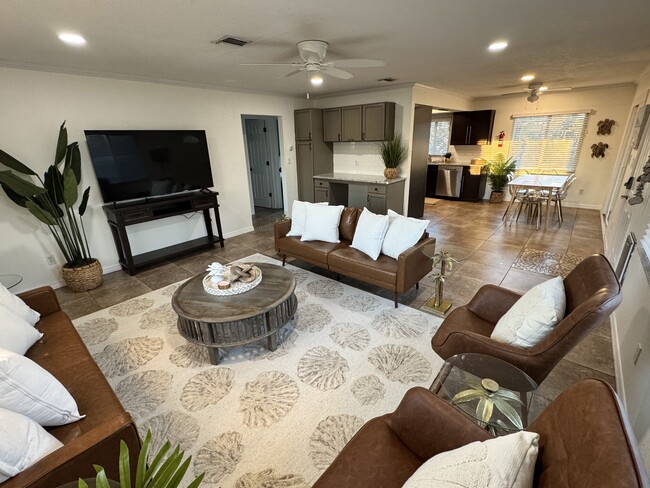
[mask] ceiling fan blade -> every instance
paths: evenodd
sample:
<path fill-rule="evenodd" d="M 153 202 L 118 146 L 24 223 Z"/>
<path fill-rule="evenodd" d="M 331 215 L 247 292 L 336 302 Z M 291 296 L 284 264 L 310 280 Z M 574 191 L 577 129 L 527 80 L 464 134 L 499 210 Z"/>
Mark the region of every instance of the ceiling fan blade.
<path fill-rule="evenodd" d="M 333 67 L 329 67 L 327 68 L 322 70 L 323 73 L 330 76 L 341 79 L 350 79 L 355 76 L 351 73 L 347 71 L 337 68 Z"/>
<path fill-rule="evenodd" d="M 363 68 L 382 67 L 386 65 L 385 61 L 381 60 L 373 59 L 343 59 L 341 60 L 336 60 L 330 61 L 333 66 L 341 68 Z"/>
<path fill-rule="evenodd" d="M 292 66 L 296 67 L 301 65 L 301 63 L 241 63 L 238 65 L 243 66 Z"/>
<path fill-rule="evenodd" d="M 301 70 L 296 70 L 279 77 L 277 78 L 280 79 L 285 79 L 300 73 L 303 71 Z"/>

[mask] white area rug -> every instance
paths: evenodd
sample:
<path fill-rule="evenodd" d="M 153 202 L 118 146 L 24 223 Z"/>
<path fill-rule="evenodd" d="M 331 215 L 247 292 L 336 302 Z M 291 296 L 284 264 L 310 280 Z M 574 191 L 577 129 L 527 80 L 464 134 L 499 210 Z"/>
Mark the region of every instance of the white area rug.
<path fill-rule="evenodd" d="M 177 331 L 175 314 L 170 305 L 171 297 L 179 283 L 75 320 L 75 325 L 124 406 L 133 416 L 142 435 L 150 428 L 154 434 L 155 449 L 167 438 L 193 456 L 192 469 L 195 474 L 206 472 L 203 486 L 248 488 L 261 487 L 304 488 L 312 484 L 359 428 L 371 418 L 393 411 L 407 390 L 414 386 L 429 386 L 443 362 L 430 348 L 430 339 L 440 323 L 441 319 L 402 305 L 395 310 L 393 302 L 287 264 L 296 275 L 299 305 L 295 318 L 282 329 L 283 344 L 271 353 L 260 343 L 229 350 L 218 366 L 210 365 L 206 348 L 188 343 Z M 270 258 L 257 254 L 240 261 L 280 263 Z"/>

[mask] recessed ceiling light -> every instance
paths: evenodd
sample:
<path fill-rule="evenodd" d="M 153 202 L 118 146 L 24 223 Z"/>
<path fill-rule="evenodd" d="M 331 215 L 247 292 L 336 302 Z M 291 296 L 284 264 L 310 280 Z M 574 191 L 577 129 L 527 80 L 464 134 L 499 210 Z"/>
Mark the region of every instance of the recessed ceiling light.
<path fill-rule="evenodd" d="M 504 41 L 498 41 L 493 43 L 488 46 L 488 50 L 494 52 L 498 52 L 504 50 L 508 45 L 508 43 Z"/>
<path fill-rule="evenodd" d="M 535 76 L 531 74 L 529 74 L 521 77 L 521 81 L 527 82 L 531 81 L 535 79 Z"/>
<path fill-rule="evenodd" d="M 323 81 L 323 77 L 319 75 L 313 75 L 310 79 L 311 84 L 315 86 L 319 86 L 322 85 Z"/>
<path fill-rule="evenodd" d="M 546 86 L 540 86 L 537 91 L 544 92 L 548 90 L 548 87 Z"/>
<path fill-rule="evenodd" d="M 80 35 L 71 33 L 62 33 L 57 37 L 62 41 L 70 45 L 80 46 L 86 44 L 86 40 Z"/>

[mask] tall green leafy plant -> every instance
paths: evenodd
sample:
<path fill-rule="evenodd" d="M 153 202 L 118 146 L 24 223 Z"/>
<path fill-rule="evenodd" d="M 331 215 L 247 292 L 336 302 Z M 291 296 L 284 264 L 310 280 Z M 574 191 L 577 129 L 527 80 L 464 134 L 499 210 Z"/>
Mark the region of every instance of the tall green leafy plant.
<path fill-rule="evenodd" d="M 391 140 L 385 141 L 379 144 L 380 152 L 380 156 L 386 168 L 397 168 L 406 158 L 408 150 L 408 147 L 402 143 L 401 134 L 396 134 Z"/>
<path fill-rule="evenodd" d="M 7 153 L 0 149 L 0 163 L 9 168 L 9 170 L 0 171 L 0 185 L 9 198 L 18 205 L 26 209 L 40 221 L 47 225 L 63 255 L 68 267 L 77 267 L 85 265 L 93 261 L 90 252 L 82 218 L 87 208 L 90 187 L 86 188 L 76 209 L 74 207 L 79 198 L 78 186 L 81 178 L 81 159 L 77 142 L 68 143 L 68 136 L 64 121 L 60 127 L 54 161 L 41 178 L 36 172 Z M 25 175 L 27 178 L 18 175 Z"/>
<path fill-rule="evenodd" d="M 121 488 L 178 488 L 188 469 L 191 461 L 191 455 L 183 461 L 184 453 L 178 446 L 170 453 L 171 445 L 168 440 L 149 462 L 149 449 L 152 438 L 151 431 L 148 431 L 138 458 L 135 475 L 135 483 L 131 483 L 132 478 L 128 446 L 124 441 L 120 441 L 119 468 L 119 482 Z M 111 488 L 108 478 L 103 467 L 94 464 L 95 470 L 97 474 L 95 480 L 96 488 Z M 186 488 L 197 488 L 201 483 L 204 477 L 204 473 L 194 479 Z M 78 488 L 89 488 L 84 480 L 78 479 Z"/>
<path fill-rule="evenodd" d="M 502 192 L 508 181 L 508 176 L 516 171 L 516 161 L 511 157 L 506 158 L 503 153 L 500 153 L 486 165 L 491 186 L 493 191 Z"/>

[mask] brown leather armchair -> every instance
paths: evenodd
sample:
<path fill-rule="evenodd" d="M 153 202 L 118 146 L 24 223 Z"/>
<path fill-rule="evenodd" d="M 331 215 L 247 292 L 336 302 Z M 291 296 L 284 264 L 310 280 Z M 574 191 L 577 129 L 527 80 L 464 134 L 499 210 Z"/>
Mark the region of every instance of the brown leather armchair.
<path fill-rule="evenodd" d="M 599 380 L 586 380 L 572 386 L 555 399 L 540 416 L 526 430 L 539 433 L 540 439 L 533 486 L 537 488 L 610 488 L 614 487 L 649 488 L 650 484 L 633 434 L 622 406 L 612 388 L 606 383 Z M 408 391 L 395 412 L 369 420 L 347 444 L 312 487 L 317 488 L 399 488 L 428 459 L 439 453 L 457 448 L 472 442 L 485 440 L 490 437 L 488 433 L 449 404 L 426 389 L 417 387 Z"/>
<path fill-rule="evenodd" d="M 533 347 L 526 349 L 492 340 L 490 336 L 497 322 L 522 295 L 491 284 L 483 286 L 467 305 L 457 308 L 446 317 L 431 342 L 433 350 L 444 359 L 460 353 L 470 352 L 491 355 L 514 365 L 528 374 L 537 384 L 541 383 L 561 359 L 587 335 L 608 318 L 622 300 L 620 285 L 606 257 L 599 254 L 584 259 L 564 280 L 567 303 L 564 317 L 545 338 Z"/>

